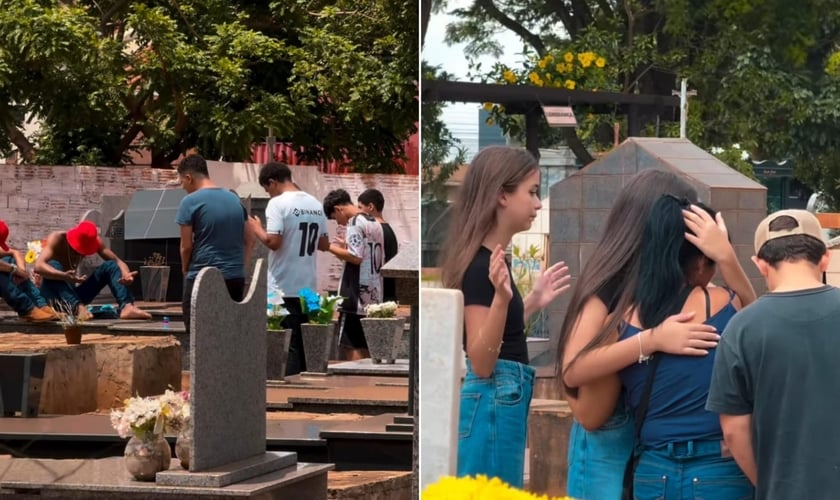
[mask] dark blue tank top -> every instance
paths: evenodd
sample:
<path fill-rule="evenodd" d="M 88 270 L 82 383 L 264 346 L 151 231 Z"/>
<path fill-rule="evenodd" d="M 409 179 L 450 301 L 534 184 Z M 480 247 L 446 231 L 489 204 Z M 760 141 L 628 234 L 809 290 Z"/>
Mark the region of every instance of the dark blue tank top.
<path fill-rule="evenodd" d="M 641 444 L 646 447 L 660 447 L 669 443 L 693 440 L 718 440 L 723 438 L 718 415 L 705 409 L 710 384 L 716 349 L 711 349 L 707 356 L 678 356 L 657 352 L 655 356 L 662 356 L 653 381 L 647 414 L 641 432 Z M 649 367 L 647 363 L 635 363 L 620 371 L 620 378 L 626 391 L 627 404 L 634 414 L 640 403 Z M 731 301 L 722 309 L 703 323 L 717 327 L 718 333 L 722 333 L 727 324 L 737 311 Z M 620 336 L 622 340 L 639 334 L 643 330 L 631 325 L 625 325 Z"/>

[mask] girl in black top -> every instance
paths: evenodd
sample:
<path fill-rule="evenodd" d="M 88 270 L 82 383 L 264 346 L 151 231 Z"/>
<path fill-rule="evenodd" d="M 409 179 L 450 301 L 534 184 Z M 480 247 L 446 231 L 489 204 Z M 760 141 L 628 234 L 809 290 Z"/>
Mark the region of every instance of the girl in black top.
<path fill-rule="evenodd" d="M 522 487 L 528 410 L 533 387 L 534 371 L 528 364 L 525 335 L 525 319 L 546 306 L 569 287 L 568 269 L 562 261 L 550 267 L 536 280 L 532 293 L 522 299 L 513 281 L 504 251 L 515 233 L 529 229 L 541 206 L 539 195 L 540 174 L 537 161 L 525 150 L 507 147 L 490 147 L 482 150 L 471 163 L 454 206 L 443 261 L 443 285 L 448 288 L 460 289 L 464 296 L 464 347 L 467 357 L 467 372 L 461 392 L 458 459 L 458 476 L 482 474 L 499 478 L 516 487 Z"/>

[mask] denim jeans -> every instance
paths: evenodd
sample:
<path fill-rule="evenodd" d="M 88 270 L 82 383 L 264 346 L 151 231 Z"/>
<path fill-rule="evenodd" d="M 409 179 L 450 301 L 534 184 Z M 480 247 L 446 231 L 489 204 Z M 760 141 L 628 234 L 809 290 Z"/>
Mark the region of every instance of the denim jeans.
<path fill-rule="evenodd" d="M 688 441 L 680 443 L 672 443 L 656 449 L 645 448 L 641 454 L 634 477 L 634 492 L 636 500 L 651 500 L 655 499 L 672 500 L 745 500 L 754 498 L 754 488 L 732 457 L 722 458 L 720 441 Z"/>
<path fill-rule="evenodd" d="M 82 283 L 76 286 L 69 282 L 62 280 L 54 280 L 43 277 L 40 289 L 42 296 L 49 301 L 60 301 L 65 303 L 75 310 L 79 304 L 89 305 L 106 285 L 118 303 L 118 310 L 122 310 L 125 305 L 135 302 L 127 287 L 119 283 L 122 274 L 116 262 L 108 260 L 97 267 L 92 274 Z M 59 271 L 64 271 L 63 267 L 57 260 L 51 260 L 48 264 Z"/>
<path fill-rule="evenodd" d="M 524 466 L 527 431 L 527 422 L 535 375 L 534 368 L 514 361 L 498 360 L 491 376 L 487 378 L 476 377 L 467 359 L 467 373 L 461 389 L 457 477 L 481 475 L 498 478 L 515 487 L 522 487 L 524 480 Z"/>
<path fill-rule="evenodd" d="M 10 273 L 0 273 L 0 296 L 14 311 L 20 315 L 24 315 L 28 313 L 36 307 L 42 307 L 48 304 L 42 296 L 30 278 L 25 280 L 19 284 L 15 284 L 14 280 Z M 15 262 L 12 256 L 7 256 L 2 258 L 5 263 L 12 264 Z"/>
<path fill-rule="evenodd" d="M 567 493 L 570 497 L 580 500 L 621 500 L 625 469 L 634 449 L 635 435 L 634 420 L 629 409 L 620 401 L 614 413 L 602 427 L 595 431 L 588 431 L 576 421 L 573 422 L 569 439 L 568 460 Z"/>

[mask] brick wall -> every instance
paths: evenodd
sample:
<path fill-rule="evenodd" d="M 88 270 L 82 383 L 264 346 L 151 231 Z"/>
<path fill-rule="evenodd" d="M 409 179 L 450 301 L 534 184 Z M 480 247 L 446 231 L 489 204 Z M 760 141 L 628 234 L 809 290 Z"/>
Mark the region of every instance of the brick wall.
<path fill-rule="evenodd" d="M 166 187 L 166 183 L 177 177 L 175 171 L 140 167 L 111 168 L 103 167 L 32 166 L 8 165 L 0 170 L 0 218 L 6 221 L 10 229 L 9 244 L 16 248 L 25 248 L 26 241 L 42 238 L 52 231 L 68 229 L 76 224 L 88 209 L 102 210 L 102 196 L 129 196 L 138 189 Z M 382 191 L 386 201 L 384 217 L 391 223 L 399 241 L 417 241 L 419 233 L 419 189 L 417 176 L 356 174 L 322 174 L 314 167 L 294 166 L 293 178 L 302 189 L 321 199 L 332 189 L 343 188 L 355 199 L 365 189 L 374 187 Z M 245 182 L 256 182 L 260 164 L 208 162 L 212 179 L 221 186 L 233 189 Z M 336 289 L 343 264 L 330 254 L 319 253 L 319 289 Z M 339 231 L 334 222 L 330 222 L 330 234 L 333 238 Z"/>

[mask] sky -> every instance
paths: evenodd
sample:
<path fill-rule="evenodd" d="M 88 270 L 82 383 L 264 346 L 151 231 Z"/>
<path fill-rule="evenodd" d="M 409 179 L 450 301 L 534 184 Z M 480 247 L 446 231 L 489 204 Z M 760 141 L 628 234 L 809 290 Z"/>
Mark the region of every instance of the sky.
<path fill-rule="evenodd" d="M 467 81 L 467 61 L 462 44 L 449 46 L 444 41 L 446 26 L 450 23 L 456 21 L 456 17 L 444 13 L 431 15 L 422 54 L 423 59 L 434 66 L 440 66 L 444 71 L 453 75 L 459 80 Z M 478 111 L 481 105 L 476 103 L 448 103 L 441 117 L 455 137 L 459 138 L 468 150 L 467 158 L 468 162 L 477 151 L 478 143 Z M 500 58 L 484 57 L 479 59 L 485 67 L 489 67 L 497 60 L 512 67 L 521 62 L 522 56 L 516 54 L 521 51 L 522 41 L 508 30 L 499 33 L 496 38 L 505 49 Z M 473 0 L 449 0 L 448 10 L 469 7 Z"/>

